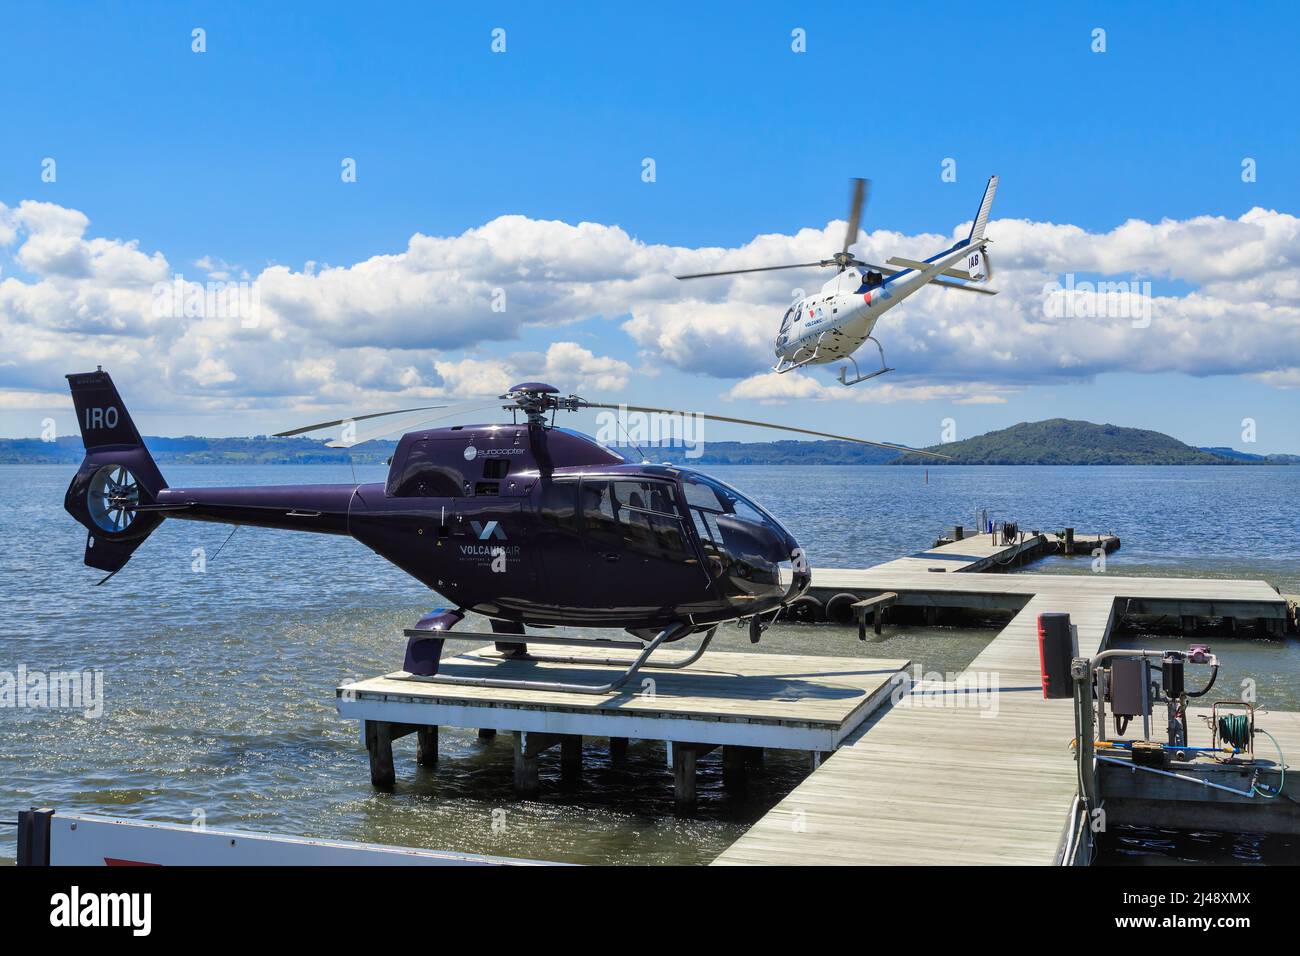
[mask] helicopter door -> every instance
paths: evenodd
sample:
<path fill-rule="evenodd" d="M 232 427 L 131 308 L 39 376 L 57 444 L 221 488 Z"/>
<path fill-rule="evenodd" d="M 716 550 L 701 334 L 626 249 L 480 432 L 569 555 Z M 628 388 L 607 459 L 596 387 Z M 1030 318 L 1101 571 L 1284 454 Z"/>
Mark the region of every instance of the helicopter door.
<path fill-rule="evenodd" d="M 694 601 L 706 601 L 707 580 L 701 571 L 677 504 L 677 489 L 672 482 L 650 479 L 626 479 L 586 478 L 582 480 L 582 523 L 586 549 L 587 580 L 584 589 L 587 602 L 603 610 L 654 616 L 668 606 L 688 613 Z"/>
<path fill-rule="evenodd" d="M 454 517 L 450 539 L 456 574 L 470 606 L 490 614 L 492 605 L 509 610 L 527 610 L 539 589 L 535 558 L 522 513 L 521 500 L 483 497 L 454 499 Z"/>
<path fill-rule="evenodd" d="M 542 611 L 559 617 L 582 617 L 563 610 L 583 605 L 586 593 L 585 570 L 587 555 L 579 518 L 579 482 L 576 477 L 571 479 L 543 478 L 537 491 L 535 516 L 532 522 L 534 549 L 545 578 L 544 593 L 541 598 Z"/>

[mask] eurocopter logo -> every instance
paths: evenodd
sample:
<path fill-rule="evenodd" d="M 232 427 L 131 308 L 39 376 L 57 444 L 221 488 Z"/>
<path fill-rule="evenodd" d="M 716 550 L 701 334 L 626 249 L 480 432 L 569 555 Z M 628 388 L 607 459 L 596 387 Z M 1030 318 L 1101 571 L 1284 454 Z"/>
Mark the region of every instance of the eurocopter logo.
<path fill-rule="evenodd" d="M 479 540 L 507 540 L 507 535 L 497 520 L 492 520 L 485 523 L 481 523 L 477 521 L 471 521 L 471 526 Z"/>
<path fill-rule="evenodd" d="M 472 445 L 468 445 L 464 451 L 464 456 L 467 461 L 472 461 L 480 455 L 487 457 L 498 457 L 516 455 L 520 455 L 524 453 L 526 449 L 519 447 L 507 447 L 479 449 Z"/>

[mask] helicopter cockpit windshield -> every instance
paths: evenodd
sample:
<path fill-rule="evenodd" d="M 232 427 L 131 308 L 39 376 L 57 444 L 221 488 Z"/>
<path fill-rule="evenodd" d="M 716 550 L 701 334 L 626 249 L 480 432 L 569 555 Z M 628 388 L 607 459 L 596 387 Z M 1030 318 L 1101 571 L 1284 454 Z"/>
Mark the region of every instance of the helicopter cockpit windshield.
<path fill-rule="evenodd" d="M 732 599 L 752 598 L 770 593 L 774 587 L 780 587 L 782 565 L 790 571 L 793 554 L 797 547 L 791 535 L 775 519 L 737 491 L 724 483 L 701 474 L 683 474 L 682 486 L 686 504 L 712 574 Z"/>
<path fill-rule="evenodd" d="M 782 321 L 779 331 L 779 335 L 785 336 L 789 331 L 797 313 L 796 307 L 791 307 L 786 313 Z"/>

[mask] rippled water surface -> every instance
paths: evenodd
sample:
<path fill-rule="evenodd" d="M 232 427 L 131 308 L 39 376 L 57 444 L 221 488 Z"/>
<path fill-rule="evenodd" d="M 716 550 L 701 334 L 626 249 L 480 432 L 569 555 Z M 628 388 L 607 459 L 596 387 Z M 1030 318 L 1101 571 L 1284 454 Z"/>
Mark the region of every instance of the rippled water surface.
<path fill-rule="evenodd" d="M 439 766 L 416 770 L 411 739 L 397 743 L 398 785 L 391 795 L 373 792 L 355 724 L 337 718 L 333 692 L 339 682 L 394 670 L 402 660 L 402 630 L 439 599 L 352 540 L 243 528 L 217 554 L 230 529 L 203 523 L 165 521 L 117 578 L 96 588 L 97 573 L 80 564 L 86 533 L 61 510 L 71 469 L 54 466 L 2 466 L 7 505 L 0 518 L 1 671 L 103 669 L 106 685 L 104 714 L 93 720 L 68 711 L 0 709 L 0 819 L 29 804 L 189 823 L 199 813 L 212 825 L 575 862 L 708 862 L 807 774 L 806 759 L 774 752 L 743 798 L 723 791 L 717 754 L 701 761 L 700 810 L 688 819 L 672 813 L 670 775 L 661 744 L 633 744 L 627 763 L 613 768 L 596 740 L 578 791 L 562 792 L 555 762 L 543 762 L 544 791 L 535 801 L 512 797 L 510 738 L 481 742 L 473 731 L 442 730 Z M 1115 531 L 1124 541 L 1109 566 L 1115 573 L 1220 575 L 1261 577 L 1291 593 L 1300 593 L 1300 468 L 930 468 L 879 467 L 721 467 L 709 470 L 768 505 L 804 544 L 814 565 L 862 567 L 927 547 L 946 525 L 973 524 L 976 507 L 1031 528 Z M 996 629 L 892 628 L 883 644 L 860 645 L 852 631 L 828 626 L 778 625 L 766 635 L 758 651 L 910 658 L 929 670 L 960 671 L 996 633 Z M 1256 677 L 1268 706 L 1300 709 L 1300 659 L 1283 641 L 1233 641 L 1226 678 Z M 170 466 L 163 471 L 176 486 L 349 481 L 347 467 Z M 727 626 L 714 647 L 752 650 L 743 633 Z M 1034 570 L 1087 572 L 1086 561 L 1047 561 Z M 13 856 L 12 827 L 0 831 L 0 859 Z M 208 555 L 205 573 L 192 571 L 196 547 Z M 358 468 L 360 480 L 381 480 L 382 469 Z"/>

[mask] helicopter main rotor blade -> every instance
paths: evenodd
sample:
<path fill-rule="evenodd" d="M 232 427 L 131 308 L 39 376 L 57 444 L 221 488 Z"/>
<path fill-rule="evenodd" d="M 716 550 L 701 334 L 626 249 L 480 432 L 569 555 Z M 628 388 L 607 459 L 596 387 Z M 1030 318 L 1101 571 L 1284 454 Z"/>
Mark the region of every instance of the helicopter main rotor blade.
<path fill-rule="evenodd" d="M 766 267 L 761 267 L 681 275 L 674 276 L 679 280 L 760 272 L 799 268 L 818 267 L 828 265 L 828 260 L 814 262 Z M 834 264 L 832 259 L 829 264 Z"/>
<path fill-rule="evenodd" d="M 850 212 L 842 253 L 847 253 L 849 248 L 857 239 L 861 218 L 861 213 L 865 202 L 868 185 L 868 181 L 861 178 L 852 179 L 853 187 L 851 195 Z"/>
<path fill-rule="evenodd" d="M 436 413 L 418 410 L 407 418 L 386 422 L 358 432 L 350 438 L 337 438 L 326 443 L 326 447 L 335 448 L 349 448 L 399 431 L 404 432 L 434 422 L 481 410 L 498 409 L 505 407 L 500 399 L 490 401 L 461 403 L 454 405 L 437 407 Z M 371 417 L 378 417 L 395 413 L 382 413 Z M 353 421 L 358 419 L 345 419 L 344 422 Z"/>
<path fill-rule="evenodd" d="M 915 448 L 888 443 L 883 443 L 792 426 L 696 412 L 640 406 L 587 402 L 583 401 L 584 407 L 611 409 L 622 409 L 630 411 L 679 415 L 691 415 L 708 420 L 780 430 L 877 447 L 909 454 L 915 454 L 947 460 L 951 460 L 950 456 Z"/>
<path fill-rule="evenodd" d="M 422 406 L 403 409 L 372 413 L 335 420 L 321 422 L 274 434 L 272 437 L 291 437 L 326 428 L 338 426 L 346 423 L 367 420 L 392 415 L 403 414 L 450 407 L 446 405 L 436 405 L 434 406 Z"/>

